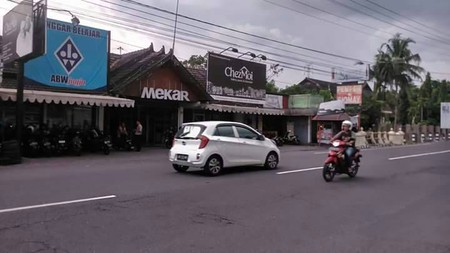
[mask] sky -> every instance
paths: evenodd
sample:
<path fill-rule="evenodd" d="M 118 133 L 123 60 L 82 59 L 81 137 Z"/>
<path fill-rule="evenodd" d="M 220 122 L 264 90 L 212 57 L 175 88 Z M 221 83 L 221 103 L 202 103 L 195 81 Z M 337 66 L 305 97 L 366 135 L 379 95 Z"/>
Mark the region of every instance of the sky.
<path fill-rule="evenodd" d="M 148 47 L 152 43 L 157 50 L 164 47 L 167 53 L 173 45 L 174 25 L 177 24 L 174 54 L 181 60 L 187 59 L 192 55 L 206 55 L 208 51 L 219 52 L 231 46 L 238 48 L 239 54 L 227 50 L 224 54 L 250 60 L 250 56 L 241 54 L 249 52 L 267 57 L 266 61 L 256 58 L 252 60 L 266 65 L 268 70 L 276 63 L 282 71 L 272 77 L 277 85 L 282 88 L 301 81 L 306 77 L 332 81 L 332 71 L 336 71 L 335 77 L 364 78 L 367 67 L 373 64 L 375 54 L 382 44 L 387 42 L 396 32 L 417 42 L 411 45 L 412 51 L 419 54 L 422 60 L 420 64 L 425 70 L 430 72 L 433 79 L 450 79 L 450 31 L 445 28 L 450 27 L 450 0 L 396 0 L 240 0 L 179 0 L 177 23 L 175 19 L 177 0 L 47 0 L 48 6 L 52 8 L 69 10 L 79 18 L 82 24 L 111 31 L 111 53 L 126 53 Z M 3 26 L 2 17 L 17 4 L 10 0 L 0 0 L 0 32 Z M 49 10 L 47 17 L 70 22 L 71 16 L 65 12 Z"/>

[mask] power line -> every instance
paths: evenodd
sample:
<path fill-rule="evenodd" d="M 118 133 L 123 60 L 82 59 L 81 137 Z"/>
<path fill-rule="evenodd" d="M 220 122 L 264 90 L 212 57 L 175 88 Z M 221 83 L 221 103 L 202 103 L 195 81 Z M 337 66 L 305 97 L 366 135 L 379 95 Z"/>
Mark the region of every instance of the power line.
<path fill-rule="evenodd" d="M 377 20 L 393 26 L 404 30 L 412 33 L 413 34 L 418 35 L 433 41 L 439 42 L 448 46 L 450 45 L 449 41 L 445 41 L 440 39 L 438 39 L 421 34 L 414 31 L 408 28 L 403 27 L 398 25 L 382 19 L 371 14 L 366 12 L 363 12 L 364 14 L 373 18 Z M 361 10 L 357 9 L 346 4 L 335 0 L 328 0 L 330 1 L 338 4 L 345 7 L 346 8 L 357 12 L 362 12 Z M 360 4 L 353 0 L 349 0 L 358 4 Z M 367 8 L 366 6 L 362 5 L 362 6 Z M 434 36 L 433 34 L 430 35 Z"/>
<path fill-rule="evenodd" d="M 429 26 L 415 20 L 407 16 L 393 10 L 387 8 L 377 3 L 370 0 L 364 0 L 376 6 L 389 12 L 407 19 L 417 24 L 421 25 L 426 28 L 433 30 L 439 33 L 444 33 L 450 36 L 449 34 L 444 32 L 445 31 L 435 29 L 435 28 Z"/>
<path fill-rule="evenodd" d="M 356 4 L 372 11 L 373 12 L 377 13 L 386 17 L 394 20 L 400 23 L 408 26 L 414 29 L 416 29 L 422 32 L 428 33 L 429 34 L 433 36 L 441 36 L 441 34 L 431 33 L 428 31 L 423 29 L 416 26 L 414 26 L 404 22 L 400 19 L 395 16 L 391 16 L 386 14 L 379 10 L 377 10 L 368 6 L 365 5 L 355 0 L 348 0 Z M 446 40 L 449 38 L 441 37 L 442 38 Z"/>
<path fill-rule="evenodd" d="M 221 46 L 217 46 L 197 41 L 195 41 L 184 38 L 184 40 L 180 40 L 179 43 L 191 45 L 196 45 L 194 46 L 199 47 L 208 48 L 206 49 L 214 48 L 221 51 L 222 47 Z M 282 66 L 288 69 L 294 70 L 305 71 L 305 67 L 300 65 L 274 59 L 269 60 L 267 62 L 278 63 Z M 143 30 L 138 28 L 132 27 L 136 30 L 145 33 L 149 33 L 156 36 L 161 37 L 162 37 L 168 41 L 171 41 L 171 35 L 160 34 L 156 34 L 147 30 Z M 96 17 L 84 14 L 76 13 L 78 15 L 87 17 L 93 19 L 98 20 L 98 22 L 106 22 L 103 19 Z M 324 73 L 328 76 L 329 76 L 331 72 L 327 70 L 326 70 L 311 68 L 319 73 L 316 74 L 320 74 Z M 116 22 L 107 21 L 108 24 L 118 26 Z M 131 26 L 119 24 L 119 26 L 122 26 L 124 28 L 128 28 Z"/>
<path fill-rule="evenodd" d="M 329 73 L 329 71 L 327 70 L 317 69 L 313 69 L 319 71 L 320 71 L 324 73 Z M 299 69 L 297 70 L 304 71 L 305 71 L 305 67 L 303 66 L 299 66 L 303 69 Z M 289 64 L 291 63 L 284 62 L 282 63 Z M 436 72 L 430 71 L 430 73 L 434 73 Z M 191 43 L 198 43 L 196 42 L 192 42 L 191 40 Z M 226 43 L 230 44 L 230 42 L 224 42 Z M 284 56 L 282 55 L 278 55 L 282 57 Z M 346 73 L 346 71 L 342 69 L 344 73 L 345 71 Z M 441 74 L 443 74 L 443 72 L 438 73 Z M 104 7 L 104 6 L 99 5 L 99 6 Z M 130 21 L 128 22 L 132 22 L 134 21 Z M 218 48 L 219 50 L 222 48 Z M 296 65 L 297 67 L 300 65 Z M 116 18 L 118 17 L 113 17 Z M 299 59 L 294 59 L 297 60 Z M 450 74 L 450 73 L 446 73 L 449 74 Z M 131 13 L 130 15 L 132 15 Z M 147 25 L 146 23 L 145 25 Z M 221 41 L 223 42 L 225 41 Z M 208 46 L 207 44 L 206 46 Z M 239 46 L 238 44 L 237 46 Z M 337 68 L 339 68 L 338 66 Z"/>
<path fill-rule="evenodd" d="M 284 45 L 301 49 L 321 54 L 335 57 L 348 60 L 355 61 L 362 61 L 359 59 L 340 55 L 319 50 L 309 48 L 296 45 L 289 43 L 284 42 L 254 34 L 227 27 L 210 22 L 206 21 L 180 14 L 178 16 L 194 21 L 212 26 L 230 31 L 243 34 L 260 39 L 281 44 Z M 147 8 L 153 9 L 159 11 L 173 15 L 176 15 L 173 12 L 156 7 L 145 4 L 132 0 L 121 0 L 121 1 L 129 3 Z"/>
<path fill-rule="evenodd" d="M 350 30 L 359 32 L 373 37 L 377 37 L 382 39 L 386 41 L 387 37 L 383 37 L 372 34 L 362 30 L 356 29 L 352 27 L 343 25 L 339 23 L 328 20 L 305 12 L 282 5 L 268 0 L 262 0 L 265 2 L 278 7 L 295 12 L 310 17 L 323 21 L 336 25 L 342 28 L 345 28 Z"/>
<path fill-rule="evenodd" d="M 329 60 L 311 56 L 292 51 L 277 47 L 266 44 L 256 42 L 242 38 L 230 35 L 213 30 L 201 27 L 180 21 L 178 23 L 186 25 L 192 27 L 200 29 L 203 31 L 206 31 L 235 39 L 241 40 L 246 42 L 273 49 L 286 52 L 288 53 L 295 54 L 314 59 L 327 62 L 327 63 L 321 63 L 309 61 L 308 62 L 318 65 L 326 66 L 331 67 L 335 67 L 329 63 L 333 63 L 339 65 L 344 65 L 341 63 L 337 63 Z M 166 20 L 175 21 L 172 19 L 153 14 L 142 10 L 136 9 L 130 7 L 107 1 L 103 0 L 105 2 L 124 8 L 140 12 L 146 14 L 158 17 Z M 85 0 L 82 1 L 98 6 L 102 6 L 101 7 L 131 15 L 136 15 L 134 14 L 125 12 L 121 10 L 113 9 L 113 8 L 101 5 Z M 173 25 L 170 25 L 153 20 L 139 16 L 137 17 L 166 26 L 173 27 Z M 306 62 L 304 59 L 300 61 Z M 186 30 L 184 30 L 190 32 L 192 31 Z"/>

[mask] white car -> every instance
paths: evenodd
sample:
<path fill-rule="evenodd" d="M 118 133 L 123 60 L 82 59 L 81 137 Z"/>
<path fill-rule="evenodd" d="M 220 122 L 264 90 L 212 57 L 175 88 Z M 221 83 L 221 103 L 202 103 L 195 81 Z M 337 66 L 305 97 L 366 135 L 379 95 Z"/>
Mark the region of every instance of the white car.
<path fill-rule="evenodd" d="M 198 168 L 203 168 L 206 173 L 212 176 L 218 175 L 225 167 L 248 166 L 264 166 L 269 169 L 276 169 L 278 165 L 280 157 L 280 151 L 272 140 L 265 137 L 254 129 L 242 123 L 221 121 L 205 121 L 201 122 L 186 123 L 181 126 L 174 139 L 173 146 L 169 153 L 169 159 L 172 164 L 174 169 L 179 172 L 185 172 L 189 167 Z"/>

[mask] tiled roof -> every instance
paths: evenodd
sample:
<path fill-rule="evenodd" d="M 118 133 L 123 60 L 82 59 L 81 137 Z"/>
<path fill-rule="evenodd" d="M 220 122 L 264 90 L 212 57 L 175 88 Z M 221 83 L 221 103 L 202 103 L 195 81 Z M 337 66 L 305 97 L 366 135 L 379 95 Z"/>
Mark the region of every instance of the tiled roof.
<path fill-rule="evenodd" d="M 311 86 L 315 87 L 319 89 L 327 89 L 331 90 L 332 93 L 336 93 L 337 88 L 336 88 L 338 84 L 331 82 L 315 79 L 307 77 L 302 81 L 298 84 L 304 86 Z"/>
<path fill-rule="evenodd" d="M 203 100 L 213 100 L 206 92 L 204 84 L 194 76 L 192 72 L 188 71 L 177 58 L 173 55 L 171 49 L 166 55 L 164 46 L 158 52 L 154 51 L 153 44 L 148 48 L 121 55 L 114 55 L 111 59 L 110 86 L 112 93 L 120 94 L 126 86 L 132 83 L 137 79 L 151 72 L 155 69 L 164 65 L 167 65 L 175 70 L 183 81 L 190 84 L 192 89 L 196 91 Z"/>
<path fill-rule="evenodd" d="M 206 87 L 207 77 L 207 70 L 203 68 L 187 68 L 187 69 L 196 79 L 203 87 Z"/>
<path fill-rule="evenodd" d="M 153 45 L 148 48 L 121 55 L 120 58 L 111 63 L 110 70 L 110 85 L 111 89 L 115 92 L 120 92 L 125 87 L 141 76 L 145 74 L 154 69 L 154 68 L 163 64 L 169 59 L 171 55 L 171 50 L 167 55 L 163 46 L 160 51 L 156 52 L 153 49 Z"/>
<path fill-rule="evenodd" d="M 350 118 L 350 117 L 347 113 L 343 112 L 345 113 L 338 113 L 321 115 L 317 115 L 311 120 L 316 121 L 340 121 L 349 120 Z"/>

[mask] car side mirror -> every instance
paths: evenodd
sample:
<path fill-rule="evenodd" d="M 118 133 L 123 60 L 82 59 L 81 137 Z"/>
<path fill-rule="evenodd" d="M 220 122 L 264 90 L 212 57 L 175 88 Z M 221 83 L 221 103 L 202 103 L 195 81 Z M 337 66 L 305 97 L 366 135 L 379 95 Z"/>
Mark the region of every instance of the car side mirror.
<path fill-rule="evenodd" d="M 261 141 L 264 141 L 265 140 L 265 136 L 261 134 L 262 135 L 259 135 L 257 139 Z"/>

